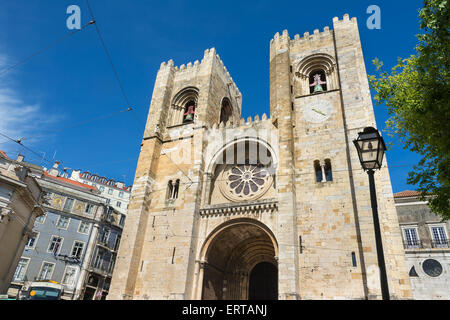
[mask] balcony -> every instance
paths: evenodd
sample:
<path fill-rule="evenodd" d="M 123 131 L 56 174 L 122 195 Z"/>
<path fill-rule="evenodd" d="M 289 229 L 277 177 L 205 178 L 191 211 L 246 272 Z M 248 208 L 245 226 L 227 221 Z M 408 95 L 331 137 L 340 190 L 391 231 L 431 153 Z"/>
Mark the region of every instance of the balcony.
<path fill-rule="evenodd" d="M 404 241 L 404 248 L 408 250 L 416 249 L 420 249 L 423 248 L 423 244 L 422 241 L 418 240 L 406 240 L 408 241 Z"/>
<path fill-rule="evenodd" d="M 403 242 L 405 250 L 426 249 L 443 249 L 450 248 L 450 243 L 449 239 L 430 240 L 426 239 L 428 240 L 408 240 Z"/>
<path fill-rule="evenodd" d="M 449 239 L 442 239 L 436 240 L 436 239 L 431 241 L 432 248 L 449 248 Z"/>
<path fill-rule="evenodd" d="M 96 266 L 91 266 L 89 269 L 89 271 L 105 277 L 105 276 L 110 277 L 112 277 L 112 270 L 109 269 L 112 269 L 108 267 Z"/>

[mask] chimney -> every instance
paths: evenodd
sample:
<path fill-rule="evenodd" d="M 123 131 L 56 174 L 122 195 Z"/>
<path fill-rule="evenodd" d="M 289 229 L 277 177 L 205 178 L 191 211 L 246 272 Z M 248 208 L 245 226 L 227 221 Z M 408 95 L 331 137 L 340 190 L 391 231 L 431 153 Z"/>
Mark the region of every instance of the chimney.
<path fill-rule="evenodd" d="M 19 162 L 23 162 L 24 158 L 24 156 L 20 154 L 18 154 L 17 159 L 16 161 Z"/>
<path fill-rule="evenodd" d="M 61 162 L 56 161 L 53 166 L 49 171 L 49 175 L 56 177 L 58 176 L 59 172 L 58 168 L 60 163 Z"/>

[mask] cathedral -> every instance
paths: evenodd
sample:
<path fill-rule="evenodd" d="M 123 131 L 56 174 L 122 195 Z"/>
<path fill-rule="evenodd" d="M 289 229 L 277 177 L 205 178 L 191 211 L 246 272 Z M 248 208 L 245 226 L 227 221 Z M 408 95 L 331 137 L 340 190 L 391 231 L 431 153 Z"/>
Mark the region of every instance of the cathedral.
<path fill-rule="evenodd" d="M 162 63 L 157 75 L 140 153 L 126 222 L 115 267 L 108 299 L 164 300 L 345 299 L 382 299 L 368 178 L 361 166 L 353 141 L 365 127 L 376 127 L 374 114 L 356 18 L 350 19 L 347 13 L 342 19 L 333 18 L 332 27 L 291 38 L 286 30 L 270 39 L 270 113 L 241 120 L 242 95 L 214 48 L 206 50 L 201 61 L 175 67 L 172 60 Z M 390 299 L 411 299 L 411 289 L 388 169 L 386 165 L 375 174 L 377 196 Z"/>

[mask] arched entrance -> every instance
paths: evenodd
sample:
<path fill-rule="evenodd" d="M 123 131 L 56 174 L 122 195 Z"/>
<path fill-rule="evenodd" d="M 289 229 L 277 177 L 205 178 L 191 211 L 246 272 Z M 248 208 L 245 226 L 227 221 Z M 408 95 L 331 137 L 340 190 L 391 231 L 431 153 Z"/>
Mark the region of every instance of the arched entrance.
<path fill-rule="evenodd" d="M 263 295 L 266 299 L 276 299 L 278 295 L 277 280 L 277 263 L 276 258 L 277 250 L 275 240 L 269 229 L 258 221 L 249 219 L 243 219 L 228 223 L 211 234 L 205 245 L 203 278 L 202 285 L 202 300 L 245 300 Z M 261 285 L 259 279 L 263 278 L 271 279 Z M 254 292 L 260 289 L 265 291 L 261 293 Z"/>

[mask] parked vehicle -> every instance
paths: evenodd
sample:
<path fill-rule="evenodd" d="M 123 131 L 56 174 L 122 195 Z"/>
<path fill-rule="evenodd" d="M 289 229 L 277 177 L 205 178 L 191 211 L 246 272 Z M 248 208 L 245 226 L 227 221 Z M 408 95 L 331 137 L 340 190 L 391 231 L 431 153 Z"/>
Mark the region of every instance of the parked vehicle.
<path fill-rule="evenodd" d="M 64 289 L 63 285 L 59 284 L 58 282 L 52 281 L 34 281 L 24 285 L 20 291 L 19 290 L 19 295 L 18 300 L 60 300 L 63 293 Z"/>

